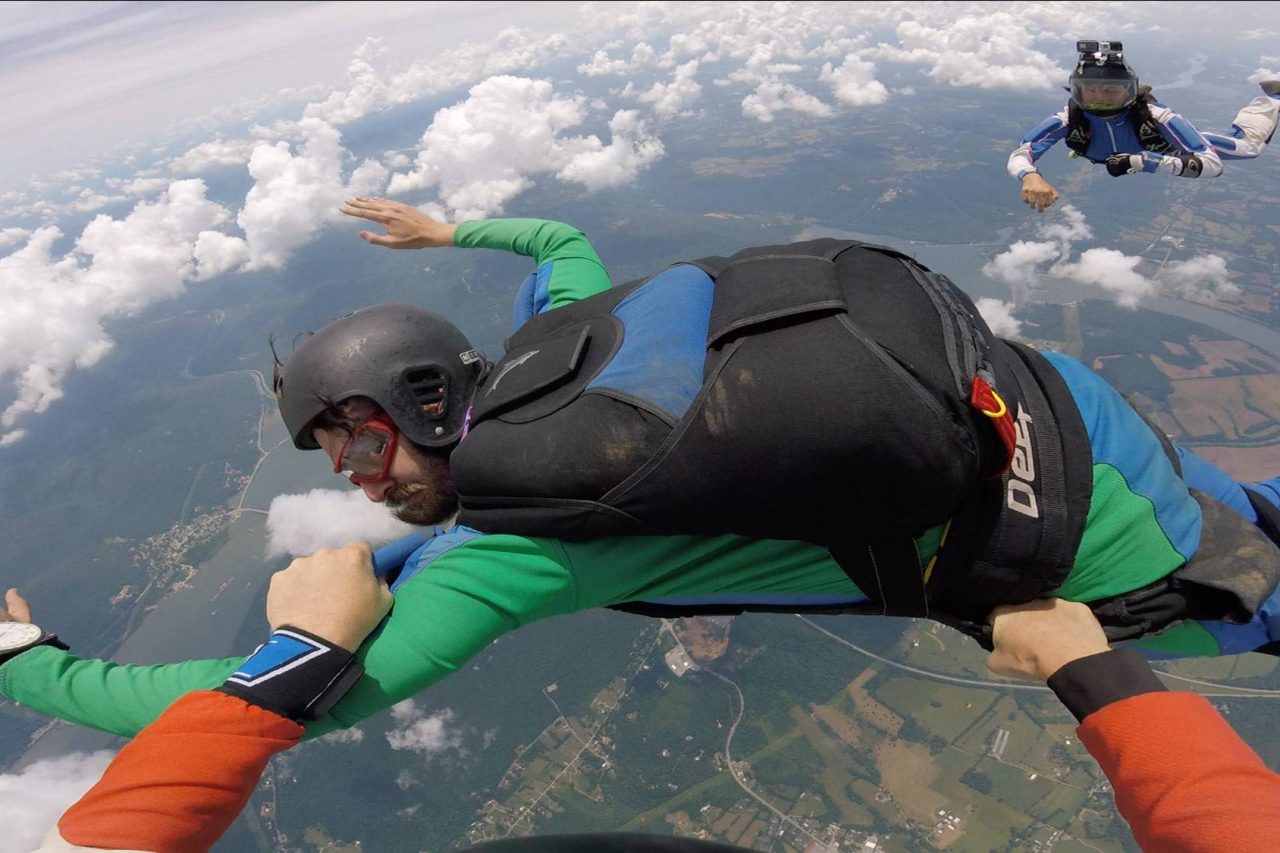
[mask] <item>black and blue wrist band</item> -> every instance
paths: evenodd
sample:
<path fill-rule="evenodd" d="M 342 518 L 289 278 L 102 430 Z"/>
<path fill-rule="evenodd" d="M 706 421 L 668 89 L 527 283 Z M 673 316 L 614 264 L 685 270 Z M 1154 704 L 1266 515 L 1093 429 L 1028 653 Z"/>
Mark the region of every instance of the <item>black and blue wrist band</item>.
<path fill-rule="evenodd" d="M 1048 685 L 1080 723 L 1091 713 L 1115 702 L 1141 694 L 1168 690 L 1151 669 L 1146 657 L 1132 648 L 1119 648 L 1078 659 L 1063 666 L 1048 679 Z"/>
<path fill-rule="evenodd" d="M 283 626 L 274 631 L 268 640 L 243 662 L 218 690 L 294 720 L 315 720 L 325 715 L 363 675 L 363 668 L 354 654 L 302 629 Z"/>

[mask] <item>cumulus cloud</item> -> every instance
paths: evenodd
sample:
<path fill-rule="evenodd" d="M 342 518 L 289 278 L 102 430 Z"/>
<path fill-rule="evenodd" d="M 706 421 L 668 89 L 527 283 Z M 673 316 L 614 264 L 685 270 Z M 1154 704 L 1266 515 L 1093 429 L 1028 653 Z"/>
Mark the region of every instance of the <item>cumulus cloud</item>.
<path fill-rule="evenodd" d="M 984 297 L 977 300 L 975 305 L 983 318 L 995 335 L 1006 338 L 1015 338 L 1021 333 L 1021 322 L 1013 316 L 1014 307 L 1012 303 L 988 297 Z"/>
<path fill-rule="evenodd" d="M 1038 273 L 1038 269 L 1042 264 L 1060 258 L 1061 252 L 1057 244 L 1050 242 L 1037 242 L 1019 241 L 1012 244 L 1009 249 L 993 258 L 983 266 L 982 272 L 989 277 L 1003 282 L 1015 288 L 1029 285 Z"/>
<path fill-rule="evenodd" d="M 4 825 L 4 849 L 15 852 L 37 850 L 46 834 L 65 810 L 82 796 L 99 778 L 115 753 L 99 751 L 90 754 L 76 753 L 36 762 L 16 773 L 0 774 L 0 825 Z"/>
<path fill-rule="evenodd" d="M 428 716 L 411 698 L 392 706 L 392 715 L 397 725 L 385 734 L 391 749 L 415 751 L 430 759 L 449 751 L 462 751 L 463 731 L 453 724 L 455 713 L 447 708 Z"/>
<path fill-rule="evenodd" d="M 415 528 L 394 518 L 385 506 L 370 502 L 359 490 L 341 491 L 317 489 L 303 494 L 279 495 L 269 505 L 267 522 L 268 538 L 267 551 L 269 557 L 309 555 L 319 549 L 338 547 L 356 539 L 380 545 L 412 532 Z"/>
<path fill-rule="evenodd" d="M 820 117 L 830 116 L 834 113 L 830 106 L 793 84 L 774 81 L 766 81 L 759 84 L 754 92 L 742 100 L 742 114 L 766 124 L 772 122 L 779 113 L 789 111 Z"/>
<path fill-rule="evenodd" d="M 1230 281 L 1225 260 L 1220 256 L 1211 254 L 1196 257 L 1184 262 L 1176 262 L 1165 265 L 1157 276 L 1157 281 L 1168 286 L 1183 299 L 1211 300 L 1226 296 L 1240 295 L 1240 288 Z"/>
<path fill-rule="evenodd" d="M 380 39 L 368 38 L 356 51 L 348 68 L 348 83 L 345 88 L 332 93 L 322 102 L 308 105 L 305 112 L 306 116 L 320 119 L 331 124 L 341 124 L 356 120 L 390 102 L 389 82 L 380 72 L 376 65 L 377 60 L 387 52 Z"/>
<path fill-rule="evenodd" d="M 319 741 L 329 743 L 338 744 L 361 743 L 364 738 L 364 732 L 358 727 L 334 730 L 318 738 Z"/>
<path fill-rule="evenodd" d="M 198 174 L 218 166 L 247 164 L 256 143 L 251 139 L 226 141 L 219 139 L 197 145 L 172 160 L 168 166 L 174 174 Z"/>
<path fill-rule="evenodd" d="M 885 103 L 889 98 L 888 89 L 875 78 L 875 67 L 873 63 L 861 59 L 851 53 L 840 66 L 834 68 L 831 62 L 822 64 L 820 79 L 830 85 L 837 100 L 841 103 L 851 106 L 864 106 Z"/>
<path fill-rule="evenodd" d="M 0 230 L 0 250 L 25 241 L 31 236 L 32 232 L 28 229 L 17 227 L 7 227 Z"/>
<path fill-rule="evenodd" d="M 606 145 L 593 135 L 577 140 L 570 147 L 576 150 L 556 174 L 558 178 L 583 184 L 589 190 L 598 190 L 630 183 L 638 173 L 663 155 L 664 148 L 660 140 L 648 133 L 644 122 L 636 111 L 617 111 L 609 123 L 611 141 Z"/>
<path fill-rule="evenodd" d="M 673 64 L 670 55 L 662 56 L 650 45 L 642 41 L 634 46 L 629 59 L 611 59 L 607 50 L 597 50 L 590 61 L 577 66 L 578 72 L 588 77 L 630 74 L 641 70 Z"/>
<path fill-rule="evenodd" d="M 649 134 L 636 112 L 618 111 L 609 124 L 613 139 L 607 144 L 594 135 L 565 137 L 561 134 L 585 121 L 587 106 L 582 95 L 557 95 L 549 81 L 499 75 L 474 86 L 464 102 L 438 111 L 422 137 L 413 171 L 393 175 L 388 192 L 399 194 L 421 189 L 435 189 L 442 204 L 457 218 L 480 218 L 500 213 L 507 202 L 532 184 L 531 176 L 545 171 L 593 189 L 624 184 L 663 154 L 661 141 Z"/>
<path fill-rule="evenodd" d="M 1030 46 L 1040 33 L 1028 30 L 1024 16 L 1005 12 L 996 12 L 991 14 L 963 15 L 946 20 L 932 21 L 911 19 L 903 21 L 897 27 L 898 45 L 881 44 L 868 54 L 888 61 L 928 66 L 927 75 L 938 82 L 953 86 L 1023 90 L 1040 89 L 1062 84 L 1071 70 L 1057 65 L 1052 59 Z"/>
<path fill-rule="evenodd" d="M 695 79 L 699 64 L 698 60 L 693 60 L 676 68 L 670 81 L 666 83 L 656 82 L 645 92 L 636 92 L 630 82 L 622 92 L 624 96 L 632 95 L 642 102 L 652 104 L 656 117 L 667 118 L 688 113 L 691 106 L 701 97 L 702 87 Z"/>
<path fill-rule="evenodd" d="M 70 370 L 92 367 L 115 346 L 103 326 L 111 318 L 132 314 L 152 303 L 182 293 L 186 282 L 201 278 L 201 261 L 195 249 L 202 236 L 229 220 L 229 211 L 205 198 L 206 187 L 200 179 L 175 182 L 154 201 L 140 203 L 120 221 L 100 214 L 84 228 L 71 253 L 56 259 L 52 249 L 63 233 L 51 225 L 35 230 L 26 245 L 0 260 L 0 298 L 7 308 L 0 316 L 0 375 L 13 381 L 17 398 L 0 416 L 0 429 L 11 430 L 22 417 L 42 412 L 62 395 L 61 382 Z"/>
<path fill-rule="evenodd" d="M 1156 282 L 1136 270 L 1143 258 L 1107 248 L 1089 248 L 1073 259 L 1075 244 L 1092 236 L 1092 231 L 1080 210 L 1068 205 L 1057 212 L 1056 217 L 1042 223 L 1037 230 L 1042 241 L 1018 241 L 982 267 L 984 275 L 1011 285 L 1016 296 L 1038 277 L 1056 278 L 1098 288 L 1110 295 L 1120 305 L 1131 308 L 1156 291 Z M 1226 281 L 1225 263 L 1219 270 L 1218 265 L 1198 259 L 1181 275 L 1171 270 L 1170 281 L 1200 287 L 1214 281 Z"/>
<path fill-rule="evenodd" d="M 340 218 L 338 210 L 344 200 L 353 195 L 377 194 L 385 182 L 387 170 L 375 160 L 367 160 L 354 170 L 347 182 L 342 177 L 345 151 L 338 130 L 318 119 L 306 118 L 297 124 L 304 139 L 295 155 L 288 142 L 258 143 L 250 157 L 248 169 L 255 181 L 236 220 L 244 232 L 248 246 L 247 270 L 283 267 L 293 252 L 312 238 L 317 231 Z"/>
<path fill-rule="evenodd" d="M 303 115 L 337 125 L 348 123 L 378 110 L 415 101 L 430 95 L 448 91 L 482 78 L 536 67 L 563 54 L 568 46 L 568 37 L 559 33 L 547 36 L 531 36 L 515 28 L 507 28 L 489 42 L 467 43 L 426 60 L 414 63 L 399 73 L 387 74 L 378 68 L 378 61 L 385 53 L 379 40 L 369 38 L 357 52 L 348 70 L 348 85 L 307 106 Z"/>
<path fill-rule="evenodd" d="M 1135 271 L 1142 258 L 1135 256 L 1129 256 L 1116 250 L 1104 248 L 1093 248 L 1082 253 L 1077 262 L 1060 262 L 1053 267 L 1052 273 L 1060 277 L 1101 288 L 1114 296 L 1119 305 L 1131 308 L 1136 307 L 1143 297 L 1150 295 L 1154 292 L 1154 282 Z"/>
<path fill-rule="evenodd" d="M 1272 57 L 1265 57 L 1263 62 L 1269 62 L 1273 67 L 1260 66 L 1247 78 L 1250 82 L 1259 83 L 1270 80 L 1275 80 L 1280 79 L 1280 71 L 1275 70 L 1276 67 L 1280 67 L 1280 59 Z"/>
<path fill-rule="evenodd" d="M 172 179 L 161 177 L 144 177 L 136 176 L 130 179 L 112 178 L 105 180 L 106 187 L 122 192 L 125 196 L 142 197 L 154 195 L 168 188 Z"/>

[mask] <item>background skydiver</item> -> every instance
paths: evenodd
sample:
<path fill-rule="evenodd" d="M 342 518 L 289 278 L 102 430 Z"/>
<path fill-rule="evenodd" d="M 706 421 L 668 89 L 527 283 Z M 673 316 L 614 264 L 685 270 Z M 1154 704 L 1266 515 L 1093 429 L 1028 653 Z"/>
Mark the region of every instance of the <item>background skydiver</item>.
<path fill-rule="evenodd" d="M 1046 119 L 1030 131 L 1008 158 L 1007 171 L 1021 183 L 1021 200 L 1041 213 L 1059 199 L 1059 193 L 1036 168 L 1041 157 L 1061 139 L 1075 153 L 1097 164 L 1105 164 L 1109 174 L 1116 177 L 1139 172 L 1170 174 L 1185 177 L 1215 177 L 1222 173 L 1223 160 L 1253 159 L 1261 154 L 1271 140 L 1280 117 L 1280 79 L 1261 82 L 1262 93 L 1238 112 L 1228 133 L 1202 132 L 1184 117 L 1155 100 L 1147 86 L 1140 85 L 1136 72 L 1125 61 L 1121 42 L 1078 42 L 1079 60 L 1069 80 L 1070 103 L 1060 112 Z"/>
<path fill-rule="evenodd" d="M 786 611 L 860 609 L 868 599 L 824 547 L 796 539 L 758 539 L 742 535 L 674 534 L 576 539 L 455 529 L 418 538 L 394 579 L 396 610 L 357 655 L 368 673 L 326 716 L 307 726 L 307 738 L 356 724 L 457 670 L 494 639 L 538 619 L 593 607 L 645 602 L 663 606 Z M 1063 486 L 1056 464 L 1034 452 L 1041 441 L 1065 436 L 1072 415 L 1081 423 L 1069 449 L 1085 465 L 1083 534 L 1069 545 L 1066 576 L 1045 594 L 1099 604 L 1114 627 L 1137 637 L 1182 618 L 1226 654 L 1264 648 L 1277 637 L 1275 546 L 1248 520 L 1250 512 L 1274 512 L 1275 489 L 1247 492 L 1222 472 L 1184 455 L 1181 478 L 1157 436 L 1106 383 L 1074 359 L 1051 353 L 1038 356 L 1042 380 L 1061 383 L 1061 407 L 1033 420 L 1020 413 L 1011 436 L 1014 462 L 1003 479 L 990 480 L 1017 515 L 1046 513 L 1076 492 L 1034 490 Z M 406 306 L 383 306 L 350 314 L 305 341 L 282 367 L 278 387 L 287 425 L 298 447 L 317 447 L 373 501 L 389 503 L 402 518 L 427 526 L 449 518 L 459 506 L 454 474 L 476 475 L 457 462 L 504 430 L 519 438 L 536 419 L 517 406 L 532 401 L 545 417 L 568 410 L 575 401 L 538 395 L 571 391 L 572 377 L 541 385 L 533 350 L 519 346 L 489 372 L 459 330 L 436 315 Z M 645 394 L 671 405 L 698 397 L 712 303 L 684 303 L 692 292 L 710 293 L 713 282 L 701 268 L 686 263 L 612 292 L 607 274 L 584 235 L 567 225 L 537 220 L 493 220 L 447 225 L 399 202 L 355 198 L 343 212 L 383 224 L 387 234 L 362 233 L 368 242 L 393 248 L 457 246 L 505 249 L 533 257 L 537 265 L 517 299 L 517 325 L 535 330 L 594 306 L 592 295 L 620 301 L 600 325 L 628 324 L 623 342 L 640 348 L 586 347 L 586 336 L 555 327 L 532 348 L 548 350 L 557 366 L 572 368 L 578 358 L 622 354 L 629 371 L 593 373 L 611 382 L 590 404 L 638 408 L 646 429 L 671 430 Z M 137 668 L 75 658 L 64 650 L 38 645 L 0 666 L 0 691 L 35 710 L 119 734 L 134 735 L 184 693 L 219 686 L 242 664 L 242 657 Z M 510 444 L 506 454 L 493 454 L 497 474 L 536 488 L 557 472 L 562 450 L 570 461 L 602 440 L 612 455 L 630 451 L 630 446 L 570 424 L 538 441 Z M 945 529 L 953 545 L 979 528 L 941 521 L 902 543 L 927 568 L 918 579 L 962 595 L 1006 579 L 988 573 L 979 585 L 966 566 L 935 564 Z M 804 400 L 783 411 L 759 411 L 743 419 L 749 428 L 779 414 L 787 425 L 741 474 L 751 479 L 821 432 L 822 424 L 791 417 Z M 891 251 L 860 247 L 854 257 L 862 277 L 883 274 L 896 301 L 926 270 Z M 887 508 L 867 483 L 836 469 L 835 485 L 870 513 Z M 1245 582 L 1261 599 L 1242 611 L 1238 598 L 1212 595 L 1215 580 Z M 1188 490 L 1218 477 L 1230 486 L 1203 507 Z M 356 368 L 385 381 L 360 392 L 339 390 Z M 476 415 L 490 390 L 508 405 L 477 427 Z M 818 302 L 816 314 L 845 327 L 830 302 Z M 643 384 L 634 382 L 639 366 L 658 365 Z M 906 515 L 913 505 L 889 500 L 888 512 Z M 912 402 L 892 393 L 884 400 L 891 410 Z M 1228 576 L 1197 575 L 1207 560 Z M 815 358 L 802 346 L 787 344 L 796 357 Z M 727 427 L 726 418 L 707 416 L 705 425 Z M 987 424 L 991 446 L 998 447 L 997 428 Z M 794 266 L 785 260 L 773 272 L 788 275 Z M 751 503 L 775 496 L 748 490 Z M 569 474 L 589 473 L 584 465 L 564 468 Z M 1244 503 L 1227 509 L 1228 492 Z M 892 443 L 903 439 L 884 422 Z M 921 429 L 913 419 L 902 436 Z M 859 411 L 877 402 L 864 396 Z"/>

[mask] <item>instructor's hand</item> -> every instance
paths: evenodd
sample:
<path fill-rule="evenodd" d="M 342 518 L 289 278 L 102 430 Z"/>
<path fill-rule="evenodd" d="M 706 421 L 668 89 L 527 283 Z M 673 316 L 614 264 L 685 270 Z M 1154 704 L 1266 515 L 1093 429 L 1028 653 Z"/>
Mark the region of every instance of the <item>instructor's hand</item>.
<path fill-rule="evenodd" d="M 1039 212 L 1045 212 L 1060 196 L 1056 189 L 1038 173 L 1030 172 L 1023 177 L 1021 185 L 1021 200 Z"/>
<path fill-rule="evenodd" d="M 18 592 L 17 588 L 9 588 L 5 594 L 5 609 L 0 611 L 0 621 L 10 621 L 28 623 L 32 622 L 30 608 L 27 602 Z"/>
<path fill-rule="evenodd" d="M 438 221 L 427 214 L 409 205 L 393 200 L 357 197 L 347 201 L 339 211 L 346 215 L 362 218 L 386 226 L 386 235 L 380 235 L 370 231 L 362 231 L 359 236 L 369 243 L 394 249 L 420 249 L 452 246 L 456 225 Z"/>
<path fill-rule="evenodd" d="M 987 666 L 994 673 L 1011 677 L 1045 681 L 1063 666 L 1077 659 L 1108 651 L 1109 645 L 1101 625 L 1086 605 L 1059 599 L 1050 599 L 1014 606 L 999 606 L 992 613 L 994 650 L 987 660 Z"/>
<path fill-rule="evenodd" d="M 294 560 L 289 567 L 272 576 L 267 598 L 267 618 L 272 629 L 287 625 L 305 630 L 349 651 L 354 651 L 390 610 L 393 599 L 386 583 L 373 575 L 371 548 L 363 542 L 353 542 L 337 549 L 323 549 L 307 557 Z"/>

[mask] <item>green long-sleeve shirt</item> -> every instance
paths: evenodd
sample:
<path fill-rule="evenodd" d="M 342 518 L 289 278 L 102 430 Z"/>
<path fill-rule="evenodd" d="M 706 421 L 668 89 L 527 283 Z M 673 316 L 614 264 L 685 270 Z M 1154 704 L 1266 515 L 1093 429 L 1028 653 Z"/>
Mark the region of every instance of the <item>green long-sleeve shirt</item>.
<path fill-rule="evenodd" d="M 460 541 L 399 588 L 391 617 L 358 651 L 367 675 L 323 720 L 308 725 L 308 737 L 351 725 L 422 690 L 461 667 L 492 640 L 533 621 L 583 609 L 631 601 L 699 596 L 741 601 L 754 595 L 787 596 L 794 604 L 858 600 L 860 593 L 823 548 L 803 542 L 754 540 L 736 536 L 653 536 L 576 543 L 503 535 L 455 535 Z M 66 652 L 41 646 L 0 666 L 0 691 L 37 711 L 118 734 L 133 735 L 185 692 L 219 685 L 241 661 L 241 657 L 151 666 L 123 666 L 100 660 L 80 660 Z M 454 236 L 458 247 L 504 249 L 533 257 L 538 269 L 521 292 L 516 317 L 547 311 L 608 288 L 610 281 L 594 250 L 579 231 L 563 224 L 536 220 L 495 220 L 462 223 Z M 1087 601 L 1146 584 L 1172 570 L 1169 561 L 1136 559 L 1122 577 L 1104 571 L 1083 551 L 1076 570 L 1057 595 Z M 925 561 L 936 551 L 939 529 L 917 539 L 917 550 Z"/>

